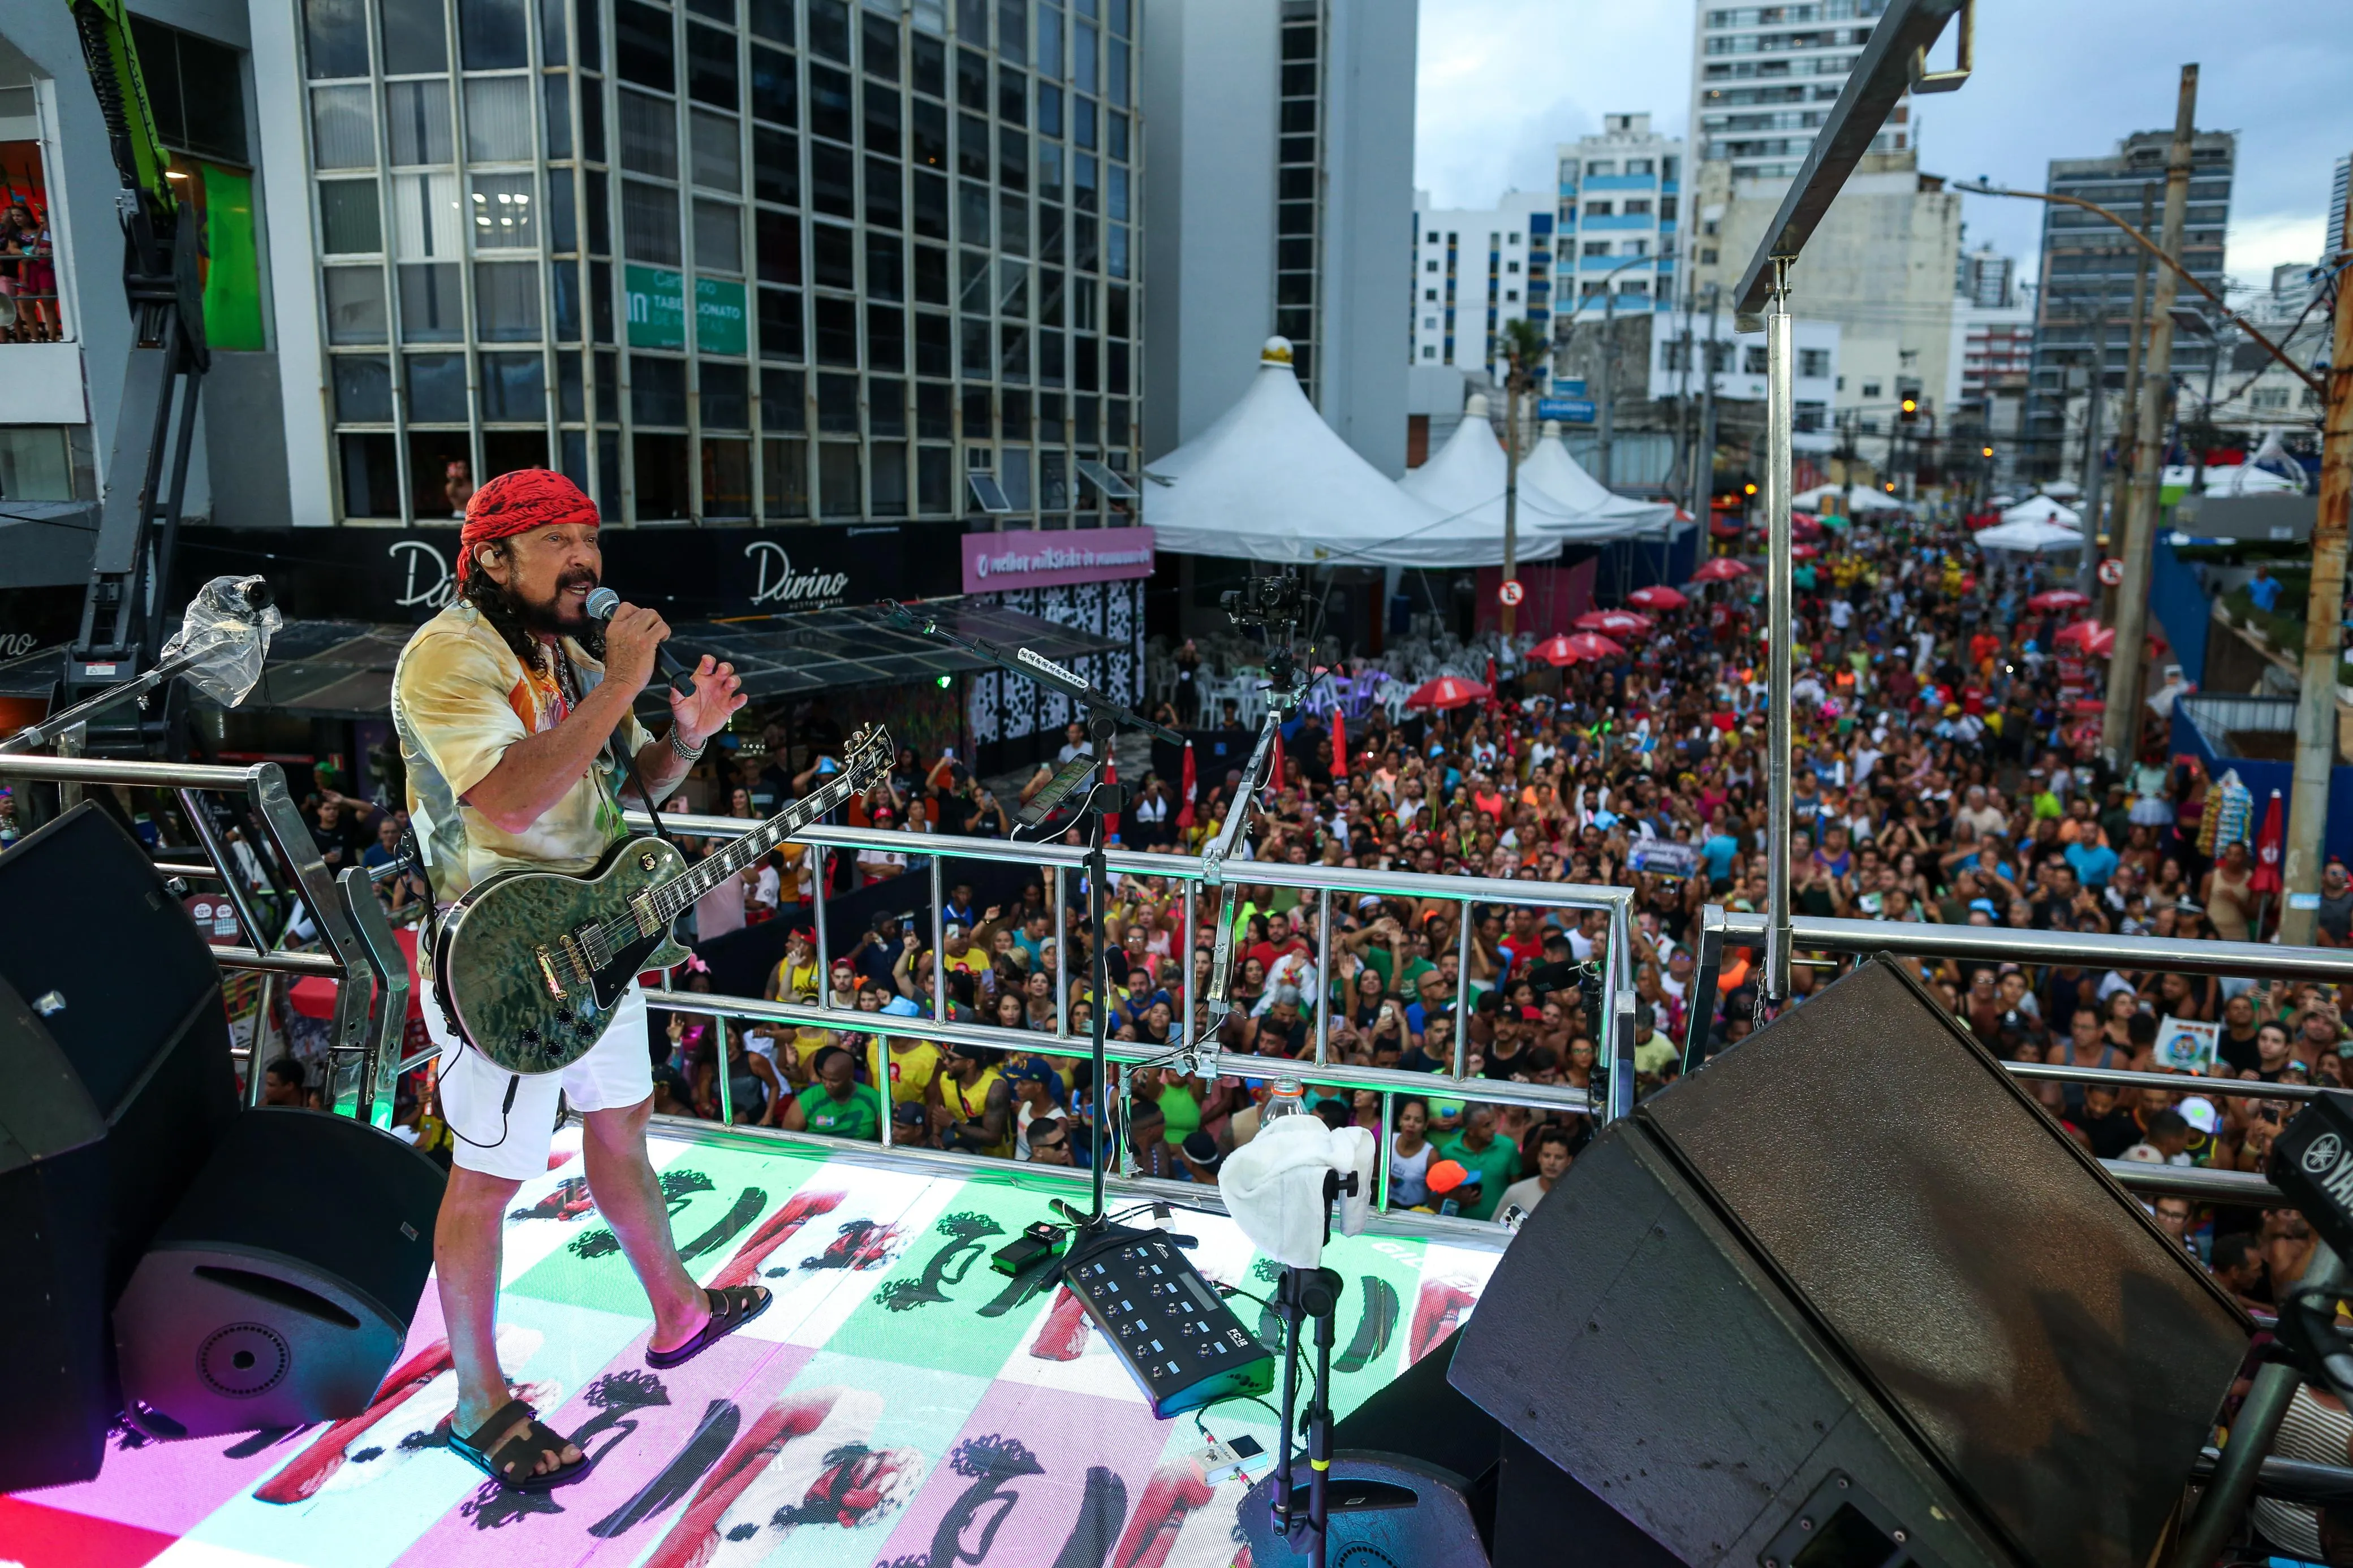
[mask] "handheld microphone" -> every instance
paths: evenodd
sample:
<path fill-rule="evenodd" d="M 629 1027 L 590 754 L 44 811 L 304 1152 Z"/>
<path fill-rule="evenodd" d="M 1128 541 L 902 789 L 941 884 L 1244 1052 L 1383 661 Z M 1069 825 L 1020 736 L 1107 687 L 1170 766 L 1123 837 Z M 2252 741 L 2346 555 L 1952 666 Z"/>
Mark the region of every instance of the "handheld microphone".
<path fill-rule="evenodd" d="M 681 695 L 692 696 L 696 689 L 690 674 L 662 645 L 656 645 L 656 662 L 672 688 Z M 602 623 L 608 623 L 621 602 L 617 592 L 601 584 L 587 596 L 585 610 L 591 617 Z"/>

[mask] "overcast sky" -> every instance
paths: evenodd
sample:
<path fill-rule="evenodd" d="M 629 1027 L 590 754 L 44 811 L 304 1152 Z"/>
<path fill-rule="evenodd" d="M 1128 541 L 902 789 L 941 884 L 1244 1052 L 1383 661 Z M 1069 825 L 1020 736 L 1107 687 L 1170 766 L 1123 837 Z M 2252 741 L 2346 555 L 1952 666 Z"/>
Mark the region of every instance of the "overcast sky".
<path fill-rule="evenodd" d="M 1917 100 L 1924 170 L 2040 190 L 2050 158 L 2101 155 L 2133 130 L 2170 130 L 2179 67 L 2195 59 L 2201 67 L 2198 125 L 2239 132 L 2227 266 L 2235 280 L 2267 284 L 2274 263 L 2318 258 L 2333 160 L 2353 148 L 2353 29 L 2343 0 L 2050 0 L 1978 6 L 1975 75 L 1958 92 Z M 1420 0 L 1416 182 L 1442 206 L 1485 207 L 1507 189 L 1551 190 L 1556 144 L 1599 129 L 1603 112 L 1650 111 L 1654 128 L 1681 136 L 1687 129 L 1695 0 L 1627 0 L 1563 6 L 1558 0 Z M 1968 196 L 1964 212 L 1968 247 L 1990 240 L 2034 274 L 2042 203 Z M 1936 59 L 1950 58 L 1949 33 Z"/>

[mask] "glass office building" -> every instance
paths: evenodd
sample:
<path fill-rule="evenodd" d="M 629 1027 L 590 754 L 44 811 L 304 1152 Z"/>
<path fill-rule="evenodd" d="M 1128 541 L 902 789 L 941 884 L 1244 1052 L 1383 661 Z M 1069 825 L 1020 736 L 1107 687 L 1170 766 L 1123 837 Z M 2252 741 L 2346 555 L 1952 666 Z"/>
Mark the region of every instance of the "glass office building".
<path fill-rule="evenodd" d="M 471 483 L 516 467 L 554 466 L 583 484 L 612 521 L 778 523 L 982 517 L 1047 527 L 1100 523 L 1138 463 L 1140 137 L 1133 115 L 1134 0 L 303 0 L 306 125 L 338 508 L 343 520 L 446 521 Z"/>

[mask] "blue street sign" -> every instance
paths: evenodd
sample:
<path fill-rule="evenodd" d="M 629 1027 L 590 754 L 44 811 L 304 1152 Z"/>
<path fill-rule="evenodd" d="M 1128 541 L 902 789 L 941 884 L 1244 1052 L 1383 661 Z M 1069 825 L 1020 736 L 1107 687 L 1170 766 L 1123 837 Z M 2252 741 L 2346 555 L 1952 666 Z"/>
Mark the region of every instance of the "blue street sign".
<path fill-rule="evenodd" d="M 1536 416 L 1539 420 L 1555 420 L 1567 423 L 1590 424 L 1596 418 L 1596 405 L 1590 399 L 1553 397 L 1537 399 Z"/>
<path fill-rule="evenodd" d="M 1585 377 L 1572 377 L 1554 376 L 1551 383 L 1551 395 L 1559 398 L 1584 398 L 1588 390 Z"/>

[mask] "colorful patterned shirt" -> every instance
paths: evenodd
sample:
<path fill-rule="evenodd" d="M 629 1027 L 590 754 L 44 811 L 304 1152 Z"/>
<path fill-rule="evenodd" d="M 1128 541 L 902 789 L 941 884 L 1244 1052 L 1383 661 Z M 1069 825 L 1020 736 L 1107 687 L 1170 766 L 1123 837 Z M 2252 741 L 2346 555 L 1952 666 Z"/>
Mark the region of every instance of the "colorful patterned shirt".
<path fill-rule="evenodd" d="M 400 657 L 393 680 L 392 716 L 406 768 L 407 804 L 437 900 L 447 904 L 494 874 L 517 868 L 585 872 L 626 829 L 617 794 L 627 775 L 611 745 L 555 805 L 521 833 L 506 833 L 465 802 L 466 794 L 494 770 L 509 745 L 554 728 L 571 710 L 555 673 L 528 668 L 471 605 L 455 602 L 417 630 Z M 568 637 L 564 642 L 584 698 L 601 679 L 602 666 Z M 650 739 L 632 714 L 622 725 L 632 754 Z"/>

